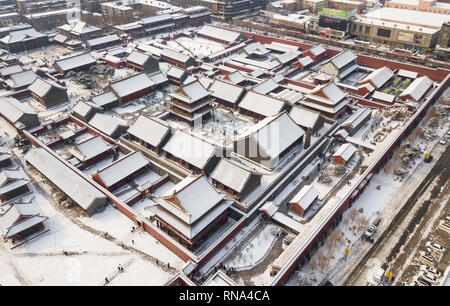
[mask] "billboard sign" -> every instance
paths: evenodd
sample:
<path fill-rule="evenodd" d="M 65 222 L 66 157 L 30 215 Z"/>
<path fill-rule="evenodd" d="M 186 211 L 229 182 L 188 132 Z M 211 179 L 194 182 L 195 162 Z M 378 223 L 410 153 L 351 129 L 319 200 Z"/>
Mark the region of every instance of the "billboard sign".
<path fill-rule="evenodd" d="M 408 42 L 412 43 L 414 40 L 414 34 L 412 33 L 403 32 L 399 32 L 397 38 L 400 41 Z"/>
<path fill-rule="evenodd" d="M 348 11 L 340 10 L 329 8 L 322 8 L 322 15 L 326 16 L 342 18 L 347 19 L 350 17 L 354 16 L 356 14 L 356 10 Z"/>
<path fill-rule="evenodd" d="M 337 30 L 347 32 L 348 30 L 348 24 L 349 24 L 347 20 L 340 19 L 338 18 L 328 17 L 321 15 L 319 21 L 319 26 L 325 28 L 330 28 L 334 30 Z"/>

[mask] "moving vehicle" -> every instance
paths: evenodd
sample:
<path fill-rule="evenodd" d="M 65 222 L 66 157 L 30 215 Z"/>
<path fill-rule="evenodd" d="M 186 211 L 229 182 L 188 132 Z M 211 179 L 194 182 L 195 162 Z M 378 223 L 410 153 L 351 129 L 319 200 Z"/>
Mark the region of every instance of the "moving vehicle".
<path fill-rule="evenodd" d="M 444 137 L 438 142 L 442 145 L 445 145 L 447 141 L 447 139 L 448 138 Z"/>

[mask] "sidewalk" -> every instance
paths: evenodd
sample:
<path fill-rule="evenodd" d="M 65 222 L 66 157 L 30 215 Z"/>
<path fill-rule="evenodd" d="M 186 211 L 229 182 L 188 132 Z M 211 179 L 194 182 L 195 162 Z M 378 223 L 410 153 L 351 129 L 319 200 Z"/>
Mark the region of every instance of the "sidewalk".
<path fill-rule="evenodd" d="M 412 191 L 417 189 L 424 179 L 431 171 L 439 159 L 446 150 L 446 146 L 439 145 L 438 147 L 434 146 L 432 151 L 434 157 L 431 163 L 425 163 L 422 159 L 419 165 L 414 170 L 403 184 L 397 193 L 392 198 L 383 213 L 384 216 L 392 216 L 388 219 L 384 218 L 378 227 L 379 232 L 384 232 L 408 199 Z M 362 245 L 353 252 L 348 259 L 348 264 L 337 274 L 329 277 L 333 284 L 342 285 L 348 277 L 354 270 L 360 261 L 354 259 L 361 259 L 369 252 L 373 245 L 368 243 Z"/>

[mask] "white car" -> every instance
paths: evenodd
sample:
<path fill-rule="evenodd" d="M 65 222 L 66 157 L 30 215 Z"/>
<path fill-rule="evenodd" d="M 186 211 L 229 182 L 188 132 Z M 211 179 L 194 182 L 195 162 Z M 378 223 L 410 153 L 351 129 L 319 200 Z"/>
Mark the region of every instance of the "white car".
<path fill-rule="evenodd" d="M 432 274 L 433 274 L 438 277 L 440 276 L 440 272 L 436 269 L 432 267 L 430 267 L 426 265 L 421 265 L 420 268 L 421 271 L 426 272 Z"/>
<path fill-rule="evenodd" d="M 447 141 L 447 139 L 448 138 L 444 137 L 439 141 L 440 144 L 445 145 Z"/>
<path fill-rule="evenodd" d="M 435 283 L 438 279 L 435 275 L 422 271 L 419 274 L 419 276 L 423 278 L 423 279 L 432 283 Z"/>
<path fill-rule="evenodd" d="M 366 230 L 365 235 L 368 238 L 372 237 L 376 230 L 376 226 L 373 224 Z"/>
<path fill-rule="evenodd" d="M 432 250 L 438 253 L 444 253 L 444 248 L 440 245 L 437 243 L 430 241 L 429 240 L 426 244 L 426 247 L 431 249 Z"/>

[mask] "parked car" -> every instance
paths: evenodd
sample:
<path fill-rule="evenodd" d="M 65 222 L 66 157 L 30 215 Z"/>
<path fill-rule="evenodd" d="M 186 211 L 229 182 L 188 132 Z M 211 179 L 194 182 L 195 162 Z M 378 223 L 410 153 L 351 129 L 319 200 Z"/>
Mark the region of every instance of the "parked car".
<path fill-rule="evenodd" d="M 429 285 L 428 284 L 424 282 L 419 280 L 415 280 L 413 283 L 413 286 L 431 286 Z"/>
<path fill-rule="evenodd" d="M 371 238 L 374 234 L 376 231 L 376 226 L 375 224 L 371 224 L 369 228 L 365 231 L 365 234 L 366 238 Z"/>
<path fill-rule="evenodd" d="M 430 283 L 434 283 L 439 279 L 436 276 L 430 273 L 424 272 L 425 271 L 420 271 L 419 276 L 420 276 L 427 281 L 432 282 Z"/>
<path fill-rule="evenodd" d="M 429 240 L 426 244 L 426 247 L 431 249 L 433 251 L 442 254 L 444 253 L 444 249 L 440 244 L 430 241 Z"/>
<path fill-rule="evenodd" d="M 420 270 L 428 273 L 436 275 L 438 277 L 440 276 L 440 272 L 436 269 L 432 267 L 430 267 L 426 265 L 421 265 L 420 268 Z"/>
<path fill-rule="evenodd" d="M 434 266 L 435 259 L 434 259 L 432 255 L 425 252 L 422 252 L 418 259 L 421 263 L 430 266 Z"/>
<path fill-rule="evenodd" d="M 423 284 L 426 286 L 430 286 L 433 284 L 429 281 L 425 280 L 422 276 L 418 275 L 416 275 L 414 279 L 413 280 L 413 281 L 422 283 Z"/>

